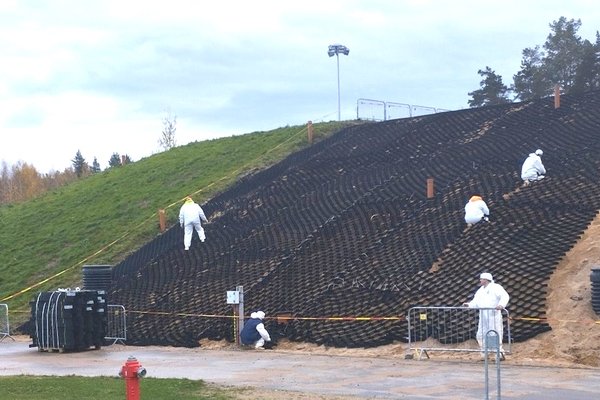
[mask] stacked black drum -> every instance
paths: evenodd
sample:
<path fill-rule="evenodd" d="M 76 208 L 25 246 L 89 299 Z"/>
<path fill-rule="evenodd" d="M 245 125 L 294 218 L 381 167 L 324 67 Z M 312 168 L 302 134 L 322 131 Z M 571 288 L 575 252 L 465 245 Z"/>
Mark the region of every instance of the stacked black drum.
<path fill-rule="evenodd" d="M 594 312 L 598 315 L 600 315 L 600 267 L 595 267 L 597 268 L 592 268 L 590 276 L 591 282 L 592 305 Z"/>
<path fill-rule="evenodd" d="M 99 349 L 103 345 L 107 325 L 105 290 L 80 290 L 60 289 L 52 292 L 40 292 L 31 303 L 31 323 L 32 331 L 30 335 L 33 341 L 30 347 L 38 347 L 39 351 L 79 351 L 91 348 Z"/>
<path fill-rule="evenodd" d="M 84 265 L 82 269 L 82 273 L 83 287 L 86 290 L 101 290 L 108 291 L 110 287 L 112 280 L 112 265 Z"/>
<path fill-rule="evenodd" d="M 31 303 L 31 319 L 30 323 L 31 331 L 30 335 L 33 341 L 30 347 L 37 347 L 41 351 L 57 350 L 62 351 L 78 351 L 92 348 L 99 349 L 104 342 L 108 327 L 107 292 L 110 286 L 112 277 L 112 267 L 108 265 L 84 265 L 83 270 L 83 290 L 60 289 L 56 291 L 39 293 Z"/>

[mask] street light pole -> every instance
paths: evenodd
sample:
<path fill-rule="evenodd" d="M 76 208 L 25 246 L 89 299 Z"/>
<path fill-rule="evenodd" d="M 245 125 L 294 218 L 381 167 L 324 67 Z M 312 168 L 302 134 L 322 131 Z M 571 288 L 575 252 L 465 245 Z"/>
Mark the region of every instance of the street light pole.
<path fill-rule="evenodd" d="M 345 55 L 349 55 L 349 49 L 345 46 L 338 44 L 328 46 L 328 52 L 329 58 L 336 54 L 337 68 L 337 75 L 338 97 L 338 121 L 341 121 L 340 94 L 340 85 L 339 62 L 339 52 Z"/>
<path fill-rule="evenodd" d="M 340 83 L 339 64 L 339 55 L 336 51 L 337 71 L 337 78 L 338 98 L 338 121 L 341 121 L 341 116 L 340 97 Z"/>

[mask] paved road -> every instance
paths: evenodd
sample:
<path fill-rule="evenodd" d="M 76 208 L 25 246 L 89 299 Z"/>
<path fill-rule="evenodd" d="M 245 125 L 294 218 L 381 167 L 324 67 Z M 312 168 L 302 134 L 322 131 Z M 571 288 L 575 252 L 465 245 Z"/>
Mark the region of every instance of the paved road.
<path fill-rule="evenodd" d="M 485 399 L 485 372 L 483 363 L 471 361 L 409 360 L 399 357 L 362 357 L 321 355 L 275 350 L 216 350 L 113 345 L 96 350 L 73 353 L 59 353 L 39 352 L 23 339 L 15 341 L 6 338 L 0 345 L 0 375 L 55 375 L 116 376 L 122 365 L 130 355 L 135 356 L 147 370 L 149 377 L 202 379 L 209 382 L 233 386 L 251 386 L 264 389 L 288 390 L 327 395 L 350 395 L 371 399 L 409 398 L 413 400 L 448 399 Z M 541 367 L 515 365 L 509 360 L 501 364 L 501 394 L 503 399 L 556 400 L 560 399 L 583 400 L 600 398 L 600 369 Z M 496 370 L 491 367 L 489 371 L 490 387 L 490 399 L 496 399 Z"/>

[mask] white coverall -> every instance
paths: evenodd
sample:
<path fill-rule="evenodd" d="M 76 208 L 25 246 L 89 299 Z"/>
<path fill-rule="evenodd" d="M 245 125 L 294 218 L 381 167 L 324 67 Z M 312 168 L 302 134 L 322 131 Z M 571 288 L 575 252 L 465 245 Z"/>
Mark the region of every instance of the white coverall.
<path fill-rule="evenodd" d="M 200 221 L 207 223 L 207 219 L 201 207 L 191 199 L 188 198 L 182 206 L 179 215 L 180 226 L 184 229 L 184 244 L 185 250 L 189 250 L 194 229 L 197 231 L 201 243 L 205 241 L 205 233 Z"/>
<path fill-rule="evenodd" d="M 262 349 L 265 343 L 265 341 L 270 342 L 271 338 L 262 321 L 265 317 L 265 313 L 261 311 L 251 313 L 250 320 L 246 322 L 240 336 L 242 343 L 246 345 L 253 344 L 256 349 Z"/>
<path fill-rule="evenodd" d="M 475 294 L 473 299 L 467 303 L 469 308 L 495 308 L 500 304 L 504 309 L 509 301 L 509 295 L 501 285 L 497 284 L 492 281 L 485 287 L 482 285 Z M 505 352 L 502 346 L 503 332 L 503 328 L 502 311 L 495 309 L 489 310 L 480 310 L 478 328 L 476 336 L 480 349 L 484 349 L 483 339 L 490 330 L 495 330 L 499 336 L 500 353 Z"/>
<path fill-rule="evenodd" d="M 255 344 L 255 348 L 260 348 L 264 346 L 266 340 L 267 341 L 271 341 L 270 335 L 264 326 L 262 323 L 256 326 L 256 330 L 258 331 L 261 336 L 261 338 L 256 341 Z"/>
<path fill-rule="evenodd" d="M 541 160 L 541 157 L 534 153 L 530 153 L 528 157 L 524 162 L 522 166 L 521 176 L 522 180 L 527 181 L 535 181 L 544 178 L 544 174 L 546 174 L 546 170 Z"/>
<path fill-rule="evenodd" d="M 489 210 L 487 204 L 478 196 L 473 196 L 470 200 L 465 206 L 465 222 L 468 224 L 474 224 L 481 221 L 484 216 L 487 217 L 489 214 Z"/>

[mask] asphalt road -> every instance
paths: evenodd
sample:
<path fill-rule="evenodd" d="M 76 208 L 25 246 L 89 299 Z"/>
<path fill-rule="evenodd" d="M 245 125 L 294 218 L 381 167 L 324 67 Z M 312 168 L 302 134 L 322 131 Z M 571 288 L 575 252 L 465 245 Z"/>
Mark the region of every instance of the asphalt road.
<path fill-rule="evenodd" d="M 73 353 L 39 352 L 37 348 L 30 348 L 25 338 L 14 340 L 6 339 L 0 343 L 0 375 L 54 375 L 117 376 L 120 369 L 129 356 L 135 356 L 146 369 L 148 377 L 201 379 L 210 382 L 231 386 L 249 386 L 262 389 L 294 391 L 324 395 L 348 395 L 371 399 L 389 399 L 408 398 L 416 400 L 441 399 L 485 399 L 485 371 L 483 362 L 468 360 L 454 361 L 430 359 L 420 360 L 407 360 L 400 356 L 374 357 L 328 355 L 275 350 L 216 350 L 163 347 L 139 347 L 119 345 L 107 346 L 100 349 Z M 509 360 L 501 363 L 500 372 L 501 397 L 506 399 L 549 400 L 559 399 L 584 400 L 600 398 L 600 368 L 567 368 L 515 365 Z M 489 369 L 489 399 L 497 399 L 496 368 L 492 363 Z"/>

